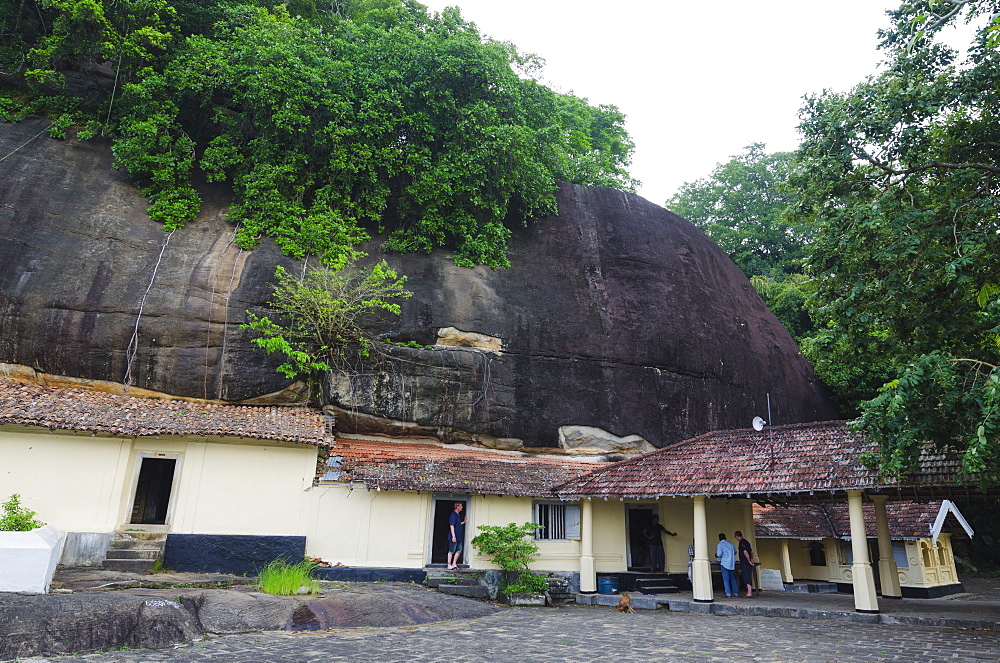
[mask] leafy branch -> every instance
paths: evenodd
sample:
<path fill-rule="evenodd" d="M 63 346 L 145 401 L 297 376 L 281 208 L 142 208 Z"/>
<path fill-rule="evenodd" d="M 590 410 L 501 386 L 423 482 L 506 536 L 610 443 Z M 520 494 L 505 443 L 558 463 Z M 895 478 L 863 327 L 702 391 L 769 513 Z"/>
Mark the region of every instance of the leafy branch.
<path fill-rule="evenodd" d="M 272 297 L 269 303 L 276 315 L 275 320 L 247 311 L 250 321 L 240 327 L 258 333 L 252 342 L 266 352 L 284 355 L 286 359 L 277 370 L 290 379 L 302 376 L 313 383 L 317 374 L 343 368 L 350 357 L 370 355 L 377 342 L 370 330 L 380 312 L 397 315 L 401 312 L 398 301 L 409 297 L 411 293 L 404 290 L 406 276 L 400 276 L 383 261 L 367 269 L 350 264 L 338 269 L 322 266 L 307 268 L 301 277 L 293 276 L 280 266 L 276 269 Z"/>
<path fill-rule="evenodd" d="M 509 573 L 516 574 L 516 580 L 505 587 L 504 592 L 508 594 L 519 593 L 537 593 L 545 591 L 548 586 L 544 576 L 530 571 L 529 564 L 537 558 L 539 551 L 538 545 L 532 538 L 540 526 L 533 523 L 526 523 L 519 525 L 514 522 L 503 526 L 495 526 L 485 525 L 479 526 L 480 533 L 472 539 L 472 544 L 481 554 L 490 556 L 493 562 Z"/>

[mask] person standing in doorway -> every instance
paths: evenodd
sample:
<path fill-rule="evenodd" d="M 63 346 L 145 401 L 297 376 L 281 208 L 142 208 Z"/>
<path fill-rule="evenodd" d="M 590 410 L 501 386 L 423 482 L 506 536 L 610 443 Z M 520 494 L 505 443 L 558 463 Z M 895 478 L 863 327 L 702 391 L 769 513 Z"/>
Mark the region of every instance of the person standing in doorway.
<path fill-rule="evenodd" d="M 466 520 L 462 513 L 465 504 L 455 501 L 452 514 L 451 512 L 449 519 L 447 568 L 452 570 L 458 568 L 459 563 L 462 552 L 464 539 L 464 527 Z"/>
<path fill-rule="evenodd" d="M 739 593 L 735 572 L 736 556 L 736 549 L 734 545 L 726 539 L 725 533 L 720 533 L 716 552 L 716 556 L 720 562 L 722 578 L 723 579 L 725 598 L 735 598 Z"/>
<path fill-rule="evenodd" d="M 665 533 L 671 536 L 677 536 L 676 532 L 671 532 L 665 529 L 660 523 L 657 515 L 652 515 L 650 524 L 642 530 L 642 534 L 647 539 L 649 548 L 651 571 L 652 573 L 663 572 L 665 568 L 665 555 L 662 534 Z"/>
<path fill-rule="evenodd" d="M 735 537 L 738 542 L 738 553 L 742 574 L 742 580 L 747 589 L 746 597 L 753 597 L 753 572 L 754 566 L 752 549 L 749 541 L 744 538 L 741 531 L 735 531 Z"/>

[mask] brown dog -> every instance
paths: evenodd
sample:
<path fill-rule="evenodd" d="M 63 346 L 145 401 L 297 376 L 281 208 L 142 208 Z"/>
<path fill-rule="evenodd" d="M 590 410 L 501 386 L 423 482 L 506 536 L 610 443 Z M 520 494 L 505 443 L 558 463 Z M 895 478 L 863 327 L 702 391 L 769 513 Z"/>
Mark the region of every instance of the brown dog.
<path fill-rule="evenodd" d="M 634 614 L 635 612 L 631 605 L 630 595 L 624 592 L 621 597 L 617 606 L 615 606 L 615 609 L 623 613 L 630 613 Z"/>

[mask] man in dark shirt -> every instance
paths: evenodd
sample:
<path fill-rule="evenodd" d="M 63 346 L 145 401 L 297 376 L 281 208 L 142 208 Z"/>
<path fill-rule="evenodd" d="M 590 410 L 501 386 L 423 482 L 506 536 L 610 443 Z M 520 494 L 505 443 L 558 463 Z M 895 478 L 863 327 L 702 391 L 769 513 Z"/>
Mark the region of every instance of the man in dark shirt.
<path fill-rule="evenodd" d="M 454 502 L 454 509 L 449 518 L 447 569 L 457 569 L 462 552 L 464 540 L 464 527 L 466 520 L 461 514 L 464 508 L 464 504 L 460 502 Z"/>
<path fill-rule="evenodd" d="M 651 520 L 651 524 L 643 529 L 642 534 L 648 541 L 650 557 L 651 572 L 663 572 L 665 567 L 665 557 L 662 537 L 663 532 L 671 536 L 676 536 L 676 532 L 671 532 L 667 530 L 659 523 L 657 515 L 652 515 Z"/>
<path fill-rule="evenodd" d="M 752 549 L 749 541 L 744 538 L 741 531 L 735 531 L 735 537 L 738 542 L 738 556 L 741 568 L 743 582 L 746 586 L 746 597 L 753 597 L 753 572 L 754 566 Z"/>

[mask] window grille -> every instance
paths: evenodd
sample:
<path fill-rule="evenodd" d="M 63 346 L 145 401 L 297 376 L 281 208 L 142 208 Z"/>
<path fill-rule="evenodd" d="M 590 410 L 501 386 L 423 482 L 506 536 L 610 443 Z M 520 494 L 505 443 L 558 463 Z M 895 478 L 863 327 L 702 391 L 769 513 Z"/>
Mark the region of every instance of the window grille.
<path fill-rule="evenodd" d="M 539 525 L 540 529 L 536 531 L 535 538 L 539 540 L 578 540 L 580 536 L 580 509 L 579 505 L 556 502 L 535 501 L 534 506 L 534 523 Z"/>

